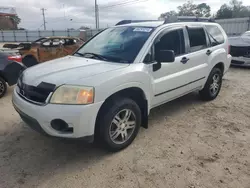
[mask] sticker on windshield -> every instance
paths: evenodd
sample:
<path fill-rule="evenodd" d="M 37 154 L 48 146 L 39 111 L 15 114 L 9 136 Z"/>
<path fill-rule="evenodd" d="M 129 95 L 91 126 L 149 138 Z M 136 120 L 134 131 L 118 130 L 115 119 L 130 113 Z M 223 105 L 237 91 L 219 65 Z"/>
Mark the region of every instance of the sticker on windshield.
<path fill-rule="evenodd" d="M 137 32 L 151 32 L 152 28 L 136 28 L 132 31 Z"/>

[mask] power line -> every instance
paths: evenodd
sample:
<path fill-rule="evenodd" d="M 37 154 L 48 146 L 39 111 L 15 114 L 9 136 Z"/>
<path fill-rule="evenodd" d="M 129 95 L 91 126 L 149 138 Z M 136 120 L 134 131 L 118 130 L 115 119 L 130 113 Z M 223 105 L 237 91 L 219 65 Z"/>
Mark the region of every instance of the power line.
<path fill-rule="evenodd" d="M 126 0 L 125 1 L 121 1 L 116 3 L 111 4 L 113 3 L 103 4 L 105 5 L 100 5 L 101 8 L 103 8 L 107 7 L 112 6 L 123 3 L 127 3 L 128 2 L 132 0 Z M 135 1 L 133 0 L 131 1 Z"/>
<path fill-rule="evenodd" d="M 45 15 L 45 10 L 47 9 L 43 8 L 42 7 L 41 11 L 42 9 L 43 21 L 44 30 L 46 30 L 46 26 Z"/>
<path fill-rule="evenodd" d="M 138 3 L 140 3 L 148 1 L 149 0 L 132 0 L 134 1 L 130 1 L 121 3 L 114 4 L 109 6 L 105 6 L 100 9 L 109 9 L 115 7 L 116 7 L 120 6 L 118 7 L 130 5 Z"/>

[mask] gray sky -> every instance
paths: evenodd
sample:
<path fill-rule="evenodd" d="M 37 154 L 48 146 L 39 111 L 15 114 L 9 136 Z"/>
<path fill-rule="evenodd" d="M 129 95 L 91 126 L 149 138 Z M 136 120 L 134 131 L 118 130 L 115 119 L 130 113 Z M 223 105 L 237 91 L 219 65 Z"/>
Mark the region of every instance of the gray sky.
<path fill-rule="evenodd" d="M 19 27 L 23 27 L 27 29 L 43 29 L 42 24 L 43 22 L 41 8 L 46 8 L 46 12 L 47 29 L 58 29 L 73 28 L 77 29 L 81 26 L 87 26 L 93 28 L 95 27 L 94 10 L 94 0 L 44 0 L 40 1 L 34 0 L 1 0 L 0 6 L 9 6 L 15 7 L 18 14 L 22 21 Z M 167 11 L 172 10 L 176 10 L 177 5 L 178 6 L 188 1 L 180 0 L 140 0 L 141 2 L 129 5 L 106 8 L 103 7 L 107 5 L 112 5 L 120 2 L 124 2 L 125 0 L 97 0 L 100 8 L 100 27 L 104 27 L 113 25 L 119 21 L 125 19 L 157 19 L 160 14 Z M 204 2 L 210 5 L 214 14 L 219 8 L 222 4 L 230 2 L 228 0 L 194 0 L 193 3 L 202 3 Z M 250 0 L 243 0 L 244 5 L 250 5 Z M 126 0 L 129 1 L 133 0 Z"/>

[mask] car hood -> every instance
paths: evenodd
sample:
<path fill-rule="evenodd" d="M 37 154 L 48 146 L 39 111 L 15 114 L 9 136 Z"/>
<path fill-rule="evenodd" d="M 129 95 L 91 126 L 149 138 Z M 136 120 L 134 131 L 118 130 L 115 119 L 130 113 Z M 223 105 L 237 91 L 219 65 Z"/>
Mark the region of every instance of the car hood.
<path fill-rule="evenodd" d="M 116 63 L 112 63 L 104 61 L 84 58 L 82 57 L 66 56 L 66 57 L 54 60 L 39 64 L 24 71 L 23 76 L 23 81 L 27 84 L 36 86 L 42 82 L 46 82 L 51 83 L 58 85 L 66 84 L 78 79 L 87 78 L 99 74 L 124 68 L 130 65 L 128 64 Z"/>
<path fill-rule="evenodd" d="M 238 47 L 250 46 L 250 37 L 240 36 L 238 37 L 231 37 L 227 40 L 229 40 L 229 44 L 232 46 L 240 46 Z"/>

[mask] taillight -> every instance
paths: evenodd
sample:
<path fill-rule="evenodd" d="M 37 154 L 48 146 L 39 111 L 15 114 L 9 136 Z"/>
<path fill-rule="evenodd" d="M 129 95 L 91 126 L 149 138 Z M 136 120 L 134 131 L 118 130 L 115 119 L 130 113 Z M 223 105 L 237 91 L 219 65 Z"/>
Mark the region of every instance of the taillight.
<path fill-rule="evenodd" d="M 13 56 L 8 56 L 8 60 L 21 63 L 22 62 L 22 58 L 21 55 L 15 55 Z"/>
<path fill-rule="evenodd" d="M 230 51 L 231 47 L 232 46 L 228 45 L 228 54 L 230 54 Z"/>

